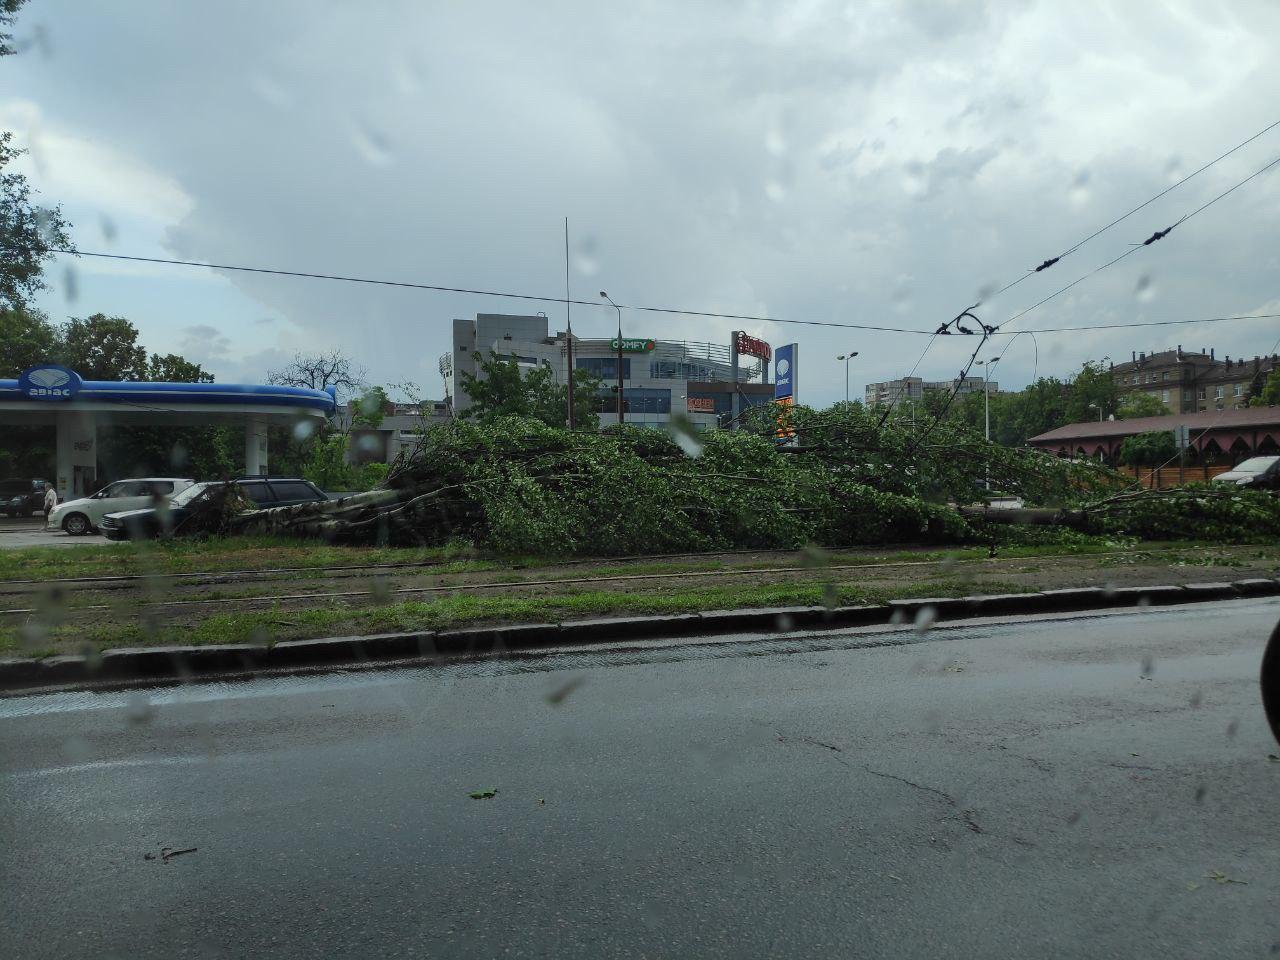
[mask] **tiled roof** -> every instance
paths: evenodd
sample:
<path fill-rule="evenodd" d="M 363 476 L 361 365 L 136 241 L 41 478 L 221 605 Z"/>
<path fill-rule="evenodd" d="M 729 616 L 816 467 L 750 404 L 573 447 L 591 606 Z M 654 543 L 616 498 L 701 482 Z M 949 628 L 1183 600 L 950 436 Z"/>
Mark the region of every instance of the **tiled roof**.
<path fill-rule="evenodd" d="M 1069 424 L 1030 438 L 1028 442 L 1034 444 L 1049 444 L 1071 440 L 1130 436 L 1148 431 L 1173 430 L 1182 424 L 1197 433 L 1210 428 L 1237 428 L 1257 427 L 1280 428 L 1280 407 L 1271 406 L 1207 411 L 1099 422 L 1091 421 Z"/>

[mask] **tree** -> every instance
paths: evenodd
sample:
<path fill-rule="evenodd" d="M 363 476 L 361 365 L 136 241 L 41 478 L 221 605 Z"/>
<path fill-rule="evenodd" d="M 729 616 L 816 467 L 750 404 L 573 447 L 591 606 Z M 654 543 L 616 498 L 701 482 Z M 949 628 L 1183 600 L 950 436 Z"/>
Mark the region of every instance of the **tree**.
<path fill-rule="evenodd" d="M 461 385 L 472 403 L 462 416 L 471 419 L 490 420 L 501 417 L 512 416 L 538 420 L 554 428 L 567 425 L 567 386 L 556 383 L 551 367 L 543 365 L 523 374 L 514 356 L 503 358 L 491 352 L 487 360 L 478 353 L 474 355 L 481 368 L 481 377 L 461 371 Z M 598 427 L 598 409 L 602 379 L 581 369 L 574 373 L 575 403 L 574 411 L 576 425 Z"/>
<path fill-rule="evenodd" d="M 0 56 L 11 55 L 18 52 L 13 43 L 13 36 L 9 31 L 16 18 L 17 11 L 26 0 L 0 0 Z"/>
<path fill-rule="evenodd" d="M 1118 405 L 1118 389 L 1111 372 L 1099 364 L 1087 361 L 1066 389 L 1065 422 L 1080 422 L 1098 419 L 1099 410 L 1103 417 L 1116 413 Z"/>
<path fill-rule="evenodd" d="M 1121 462 L 1131 466 L 1155 466 L 1168 462 L 1177 456 L 1176 442 L 1172 431 L 1148 431 L 1127 438 L 1123 441 L 1120 452 Z"/>
<path fill-rule="evenodd" d="M 47 286 L 43 279 L 43 264 L 55 255 L 54 250 L 69 248 L 71 244 L 67 232 L 69 226 L 62 216 L 60 207 L 44 208 L 33 203 L 31 190 L 22 174 L 5 171 L 10 164 L 25 152 L 12 146 L 13 133 L 0 131 L 0 308 L 13 309 L 26 306 L 30 297 Z M 0 47 L 5 41 L 0 34 Z"/>
<path fill-rule="evenodd" d="M 171 383 L 212 383 L 216 380 L 213 375 L 203 370 L 200 364 L 187 360 L 180 355 L 172 354 L 161 355 L 152 353 L 147 364 L 146 379 L 151 381 Z"/>
<path fill-rule="evenodd" d="M 129 320 L 121 317 L 108 317 L 99 313 L 83 319 L 72 318 L 61 327 L 61 362 L 74 370 L 87 380 L 144 380 L 148 371 L 148 357 L 146 349 L 137 343 L 139 332 Z"/>
<path fill-rule="evenodd" d="M 0 378 L 15 378 L 24 370 L 36 364 L 49 362 L 55 359 L 59 353 L 60 343 L 58 331 L 41 312 L 25 307 L 17 306 L 12 308 L 0 308 Z"/>
<path fill-rule="evenodd" d="M 1250 406 L 1272 406 L 1280 404 L 1280 366 L 1276 366 L 1268 376 L 1259 395 L 1251 399 Z"/>
<path fill-rule="evenodd" d="M 284 367 L 268 371 L 267 383 L 322 390 L 333 386 L 340 400 L 356 393 L 366 383 L 366 372 L 336 351 L 322 354 L 295 354 L 293 361 Z"/>
<path fill-rule="evenodd" d="M 1122 420 L 1154 416 L 1167 415 L 1170 411 L 1166 404 L 1153 393 L 1137 391 L 1124 397 L 1116 413 L 1117 418 Z"/>

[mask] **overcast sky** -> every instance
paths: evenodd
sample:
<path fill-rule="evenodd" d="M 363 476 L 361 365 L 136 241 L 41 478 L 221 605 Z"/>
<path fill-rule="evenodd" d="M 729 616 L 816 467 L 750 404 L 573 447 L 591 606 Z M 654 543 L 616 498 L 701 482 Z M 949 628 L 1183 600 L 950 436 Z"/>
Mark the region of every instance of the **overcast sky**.
<path fill-rule="evenodd" d="M 15 29 L 27 52 L 0 62 L 0 124 L 32 150 L 25 169 L 46 200 L 61 202 L 83 249 L 563 296 L 563 216 L 572 222 L 572 294 L 589 299 L 604 287 L 617 301 L 809 320 L 934 329 L 988 290 L 1018 276 L 1280 117 L 1280 6 L 1274 0 L 1170 3 L 805 2 L 624 4 L 578 3 L 112 3 L 29 0 Z M 41 306 L 55 319 L 101 311 L 133 319 L 151 350 L 182 352 L 227 380 L 256 380 L 298 350 L 338 349 L 367 368 L 374 383 L 418 382 L 427 396 L 442 395 L 436 359 L 449 348 L 450 319 L 479 312 L 547 312 L 562 329 L 564 306 L 80 258 L 55 264 Z M 1011 330 L 1280 311 L 1280 166 L 1155 243 L 1026 316 Z M 1011 342 L 996 379 L 1019 388 L 1038 372 L 1066 377 L 1083 361 L 1178 345 L 1252 357 L 1274 348 L 1280 321 L 1260 320 L 1188 327 L 1025 336 Z M 983 305 L 979 316 L 995 324 L 1159 230 L 1280 154 L 1280 126 L 1041 274 Z M 922 337 L 750 322 L 740 326 L 774 344 L 800 343 L 799 399 L 819 406 L 844 396 L 844 369 L 834 355 L 854 349 L 853 393 L 867 381 L 906 375 L 928 340 Z M 628 335 L 725 342 L 735 322 L 627 313 Z M 938 340 L 918 369 L 928 379 L 954 376 L 973 344 L 956 337 Z M 609 336 L 613 310 L 574 308 L 579 336 Z"/>

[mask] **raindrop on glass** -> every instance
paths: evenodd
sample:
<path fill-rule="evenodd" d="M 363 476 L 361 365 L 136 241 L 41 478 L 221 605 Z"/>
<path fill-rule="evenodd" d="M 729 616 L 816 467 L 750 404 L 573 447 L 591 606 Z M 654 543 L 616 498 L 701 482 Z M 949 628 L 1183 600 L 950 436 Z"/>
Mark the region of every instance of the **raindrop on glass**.
<path fill-rule="evenodd" d="M 1172 156 L 1167 162 L 1164 169 L 1164 175 L 1170 183 L 1175 183 L 1181 179 L 1183 175 L 1182 171 L 1183 167 L 1181 159 L 1176 156 Z"/>
<path fill-rule="evenodd" d="M 1071 203 L 1078 206 L 1088 203 L 1091 197 L 1090 178 L 1088 170 L 1077 173 L 1070 186 L 1068 195 Z"/>
<path fill-rule="evenodd" d="M 1202 802 L 1207 792 L 1207 788 L 1203 785 L 1199 785 L 1196 789 L 1194 796 L 1195 802 L 1198 803 Z"/>
<path fill-rule="evenodd" d="M 1228 724 L 1226 728 L 1226 736 L 1229 738 L 1234 738 L 1238 732 L 1239 726 L 1239 721 L 1236 719 L 1232 719 Z"/>
<path fill-rule="evenodd" d="M 353 143 L 363 159 L 372 166 L 385 167 L 393 161 L 393 152 L 390 140 L 384 135 L 371 127 L 366 123 L 357 123 L 352 133 Z"/>
<path fill-rule="evenodd" d="M 794 619 L 788 614 L 782 613 L 775 618 L 775 628 L 781 632 L 788 632 L 794 629 L 795 625 Z"/>
<path fill-rule="evenodd" d="M 1155 662 L 1153 656 L 1147 655 L 1141 660 L 1141 675 L 1148 678 L 1154 674 Z"/>
<path fill-rule="evenodd" d="M 669 433 L 674 441 L 686 455 L 692 458 L 697 458 L 701 456 L 704 449 L 704 445 L 692 423 L 686 416 L 672 414 L 668 427 Z"/>
<path fill-rule="evenodd" d="M 770 180 L 765 185 L 765 193 L 768 199 L 775 203 L 782 203 L 786 198 L 786 188 L 779 182 L 775 180 Z"/>
<path fill-rule="evenodd" d="M 838 605 L 839 597 L 838 591 L 836 587 L 833 583 L 827 583 L 823 585 L 823 605 L 829 610 L 833 609 Z"/>
<path fill-rule="evenodd" d="M 927 179 L 924 166 L 918 161 L 912 161 L 904 165 L 902 172 L 902 189 L 909 197 L 922 197 L 927 190 Z"/>
<path fill-rule="evenodd" d="M 788 148 L 787 144 L 780 130 L 775 127 L 770 129 L 766 134 L 765 143 L 766 150 L 771 154 L 775 156 L 782 156 L 787 152 Z"/>
<path fill-rule="evenodd" d="M 148 722 L 153 718 L 155 709 L 147 696 L 139 691 L 130 694 L 127 700 L 125 710 L 126 719 L 132 724 L 140 724 Z"/>
<path fill-rule="evenodd" d="M 1201 691 L 1197 690 L 1192 695 L 1189 701 L 1189 703 L 1192 708 L 1196 708 L 1200 707 L 1203 701 L 1203 697 Z"/>
<path fill-rule="evenodd" d="M 78 285 L 78 278 L 74 266 L 67 264 L 64 271 L 63 284 L 63 291 L 65 300 L 69 304 L 76 302 L 79 294 Z"/>
<path fill-rule="evenodd" d="M 935 624 L 937 617 L 937 609 L 932 605 L 927 605 L 922 607 L 918 610 L 914 619 L 914 627 L 917 633 L 922 633 L 927 632 Z"/>
<path fill-rule="evenodd" d="M 889 620 L 890 625 L 898 626 L 906 622 L 906 615 L 902 608 L 895 608 Z"/>
<path fill-rule="evenodd" d="M 1150 275 L 1143 274 L 1138 280 L 1135 289 L 1135 297 L 1140 302 L 1149 302 L 1155 298 L 1156 294 L 1156 289 Z"/>
<path fill-rule="evenodd" d="M 185 445 L 179 442 L 171 446 L 170 455 L 170 464 L 173 469 L 180 471 L 185 467 L 189 460 L 189 452 Z"/>
<path fill-rule="evenodd" d="M 315 434 L 316 426 L 309 420 L 300 421 L 294 425 L 293 432 L 294 439 L 300 442 L 305 441 Z"/>
<path fill-rule="evenodd" d="M 600 271 L 600 254 L 598 241 L 593 236 L 587 235 L 577 242 L 573 250 L 572 261 L 575 270 L 585 276 L 593 276 Z"/>
<path fill-rule="evenodd" d="M 99 225 L 102 236 L 105 243 L 110 244 L 114 242 L 117 236 L 117 229 L 112 219 L 105 214 L 100 217 Z"/>

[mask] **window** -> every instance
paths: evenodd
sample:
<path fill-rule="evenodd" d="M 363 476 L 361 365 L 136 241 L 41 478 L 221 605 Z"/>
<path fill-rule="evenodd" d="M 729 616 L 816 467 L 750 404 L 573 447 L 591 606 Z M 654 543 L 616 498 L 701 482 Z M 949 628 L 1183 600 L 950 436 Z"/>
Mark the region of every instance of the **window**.
<path fill-rule="evenodd" d="M 579 357 L 575 359 L 575 369 L 584 370 L 605 380 L 617 380 L 617 357 Z M 623 357 L 623 379 L 631 379 L 631 359 Z"/>
<path fill-rule="evenodd" d="M 679 379 L 708 381 L 713 380 L 729 379 L 726 373 L 720 372 L 710 365 L 693 362 L 668 360 L 655 360 L 650 362 L 650 379 Z"/>
<path fill-rule="evenodd" d="M 1215 388 L 1215 399 L 1223 399 L 1224 395 L 1224 387 L 1220 385 Z"/>
<path fill-rule="evenodd" d="M 1183 390 L 1183 400 L 1187 402 L 1192 401 L 1193 397 L 1193 391 L 1189 390 Z"/>
<path fill-rule="evenodd" d="M 1169 375 L 1168 371 L 1162 372 L 1160 377 L 1161 381 L 1166 381 L 1169 379 Z"/>
<path fill-rule="evenodd" d="M 1241 398 L 1243 393 L 1243 384 L 1236 383 L 1233 388 L 1233 396 L 1236 398 Z"/>
<path fill-rule="evenodd" d="M 624 415 L 671 413 L 671 391 L 652 388 L 624 388 Z M 597 413 L 616 413 L 617 407 L 616 390 L 603 389 L 598 393 L 595 409 Z"/>
<path fill-rule="evenodd" d="M 1199 387 L 1197 391 L 1197 400 L 1206 400 L 1206 387 Z"/>
<path fill-rule="evenodd" d="M 1163 402 L 1168 403 L 1170 399 L 1170 390 L 1166 389 L 1162 391 L 1162 396 L 1161 398 Z"/>
<path fill-rule="evenodd" d="M 316 492 L 310 484 L 300 481 L 273 481 L 270 485 L 274 495 L 274 499 L 284 501 L 313 501 L 318 499 Z"/>
<path fill-rule="evenodd" d="M 250 481 L 239 484 L 240 490 L 247 498 L 256 504 L 270 503 L 272 499 L 272 495 L 268 486 L 265 482 L 259 481 Z"/>

